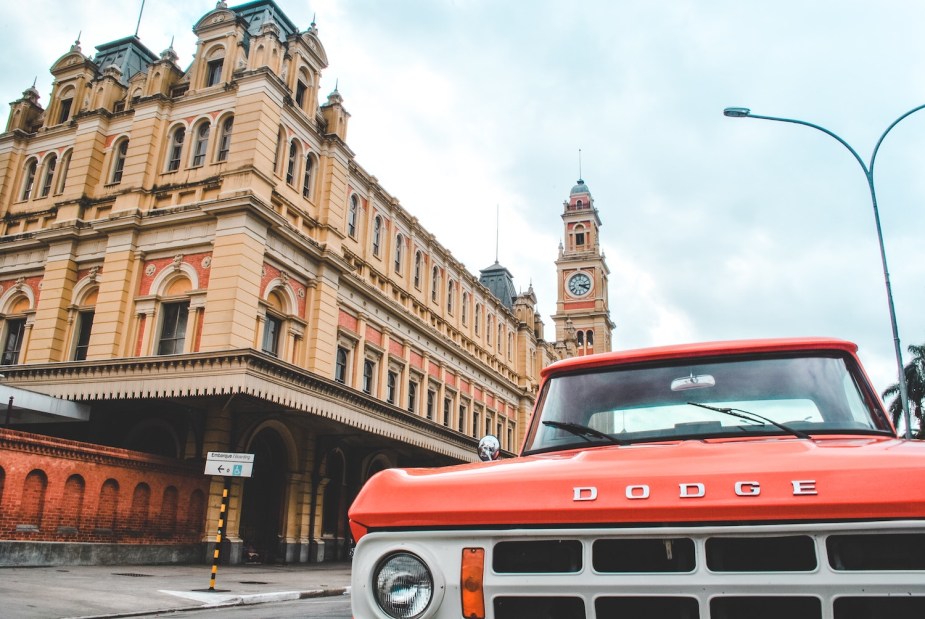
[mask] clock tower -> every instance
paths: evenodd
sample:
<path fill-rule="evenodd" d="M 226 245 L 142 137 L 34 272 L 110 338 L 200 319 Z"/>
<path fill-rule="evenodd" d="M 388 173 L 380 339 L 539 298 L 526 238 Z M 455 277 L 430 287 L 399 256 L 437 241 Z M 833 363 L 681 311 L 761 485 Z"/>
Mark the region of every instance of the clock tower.
<path fill-rule="evenodd" d="M 556 341 L 565 347 L 569 354 L 585 355 L 594 352 L 610 352 L 612 345 L 612 331 L 615 325 L 610 321 L 608 293 L 608 269 L 600 247 L 599 232 L 601 222 L 589 189 L 580 178 L 570 192 L 569 198 L 563 205 L 564 242 L 560 242 L 557 265 L 557 307 L 553 319 L 556 330 Z"/>

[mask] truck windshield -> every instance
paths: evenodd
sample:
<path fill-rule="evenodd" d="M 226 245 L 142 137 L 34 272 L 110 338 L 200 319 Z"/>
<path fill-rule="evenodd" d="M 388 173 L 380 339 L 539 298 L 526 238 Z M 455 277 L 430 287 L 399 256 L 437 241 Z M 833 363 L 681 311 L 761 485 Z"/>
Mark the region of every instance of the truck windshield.
<path fill-rule="evenodd" d="M 876 405 L 870 402 L 871 394 L 861 388 L 843 358 L 826 356 L 719 360 L 698 360 L 694 362 L 608 368 L 552 376 L 545 385 L 526 444 L 526 453 L 601 444 L 645 442 L 737 436 L 892 432 Z M 576 427 L 588 428 L 590 432 L 575 432 Z M 743 413 L 728 414 L 729 409 Z"/>

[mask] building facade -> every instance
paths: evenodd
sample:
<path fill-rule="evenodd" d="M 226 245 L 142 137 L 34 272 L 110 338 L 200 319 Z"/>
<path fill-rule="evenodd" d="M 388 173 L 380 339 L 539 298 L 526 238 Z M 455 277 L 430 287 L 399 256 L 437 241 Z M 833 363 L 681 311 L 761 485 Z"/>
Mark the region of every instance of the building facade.
<path fill-rule="evenodd" d="M 437 466 L 474 460 L 477 438 L 494 433 L 506 451 L 516 451 L 534 400 L 541 367 L 576 350 L 574 337 L 563 331 L 563 343 L 546 342 L 534 292 L 516 293 L 508 271 L 496 264 L 475 277 L 357 162 L 346 141 L 350 116 L 336 88 L 320 105 L 319 81 L 328 61 L 315 23 L 300 31 L 272 0 L 258 0 L 230 8 L 221 1 L 192 27 L 197 40 L 194 62 L 183 70 L 172 47 L 157 55 L 132 36 L 101 45 L 91 57 L 76 42 L 51 68 L 54 87 L 44 107 L 34 86 L 13 104 L 0 144 L 0 347 L 3 396 L 10 395 L 0 442 L 0 564 L 192 561 L 210 559 L 226 483 L 229 494 L 223 561 L 313 562 L 343 558 L 350 543 L 345 512 L 359 488 L 375 472 L 393 466 Z M 251 478 L 207 477 L 201 473 L 208 452 L 243 452 L 255 455 Z M 27 405 L 29 393 L 86 406 L 85 419 L 62 417 L 53 405 Z M 598 267 L 597 291 L 607 286 L 602 257 Z"/>

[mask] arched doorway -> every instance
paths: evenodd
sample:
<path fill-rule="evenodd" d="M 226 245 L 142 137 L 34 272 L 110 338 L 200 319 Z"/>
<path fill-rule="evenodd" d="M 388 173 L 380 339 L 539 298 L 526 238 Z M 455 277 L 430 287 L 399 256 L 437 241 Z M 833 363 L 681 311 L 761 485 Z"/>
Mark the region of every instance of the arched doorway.
<path fill-rule="evenodd" d="M 283 536 L 283 503 L 285 499 L 286 459 L 286 447 L 275 430 L 263 429 L 255 436 L 248 448 L 249 452 L 254 454 L 254 465 L 251 477 L 245 480 L 244 485 L 240 526 L 240 533 L 244 546 L 243 561 L 248 562 L 272 563 L 285 560 L 285 556 L 281 554 L 280 543 Z"/>

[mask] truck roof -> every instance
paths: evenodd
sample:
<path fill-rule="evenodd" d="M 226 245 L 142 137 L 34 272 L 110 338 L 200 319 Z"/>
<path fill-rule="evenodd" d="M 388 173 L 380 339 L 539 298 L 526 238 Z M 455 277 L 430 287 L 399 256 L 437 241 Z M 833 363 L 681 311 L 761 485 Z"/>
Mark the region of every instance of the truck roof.
<path fill-rule="evenodd" d="M 829 350 L 846 352 L 854 356 L 857 350 L 857 345 L 851 342 L 835 338 L 821 337 L 805 337 L 801 338 L 778 338 L 743 340 L 720 341 L 635 349 L 575 357 L 556 362 L 541 370 L 541 377 L 545 378 L 550 374 L 581 369 L 673 359 L 697 357 L 711 357 L 719 355 L 737 355 L 741 354 Z"/>

